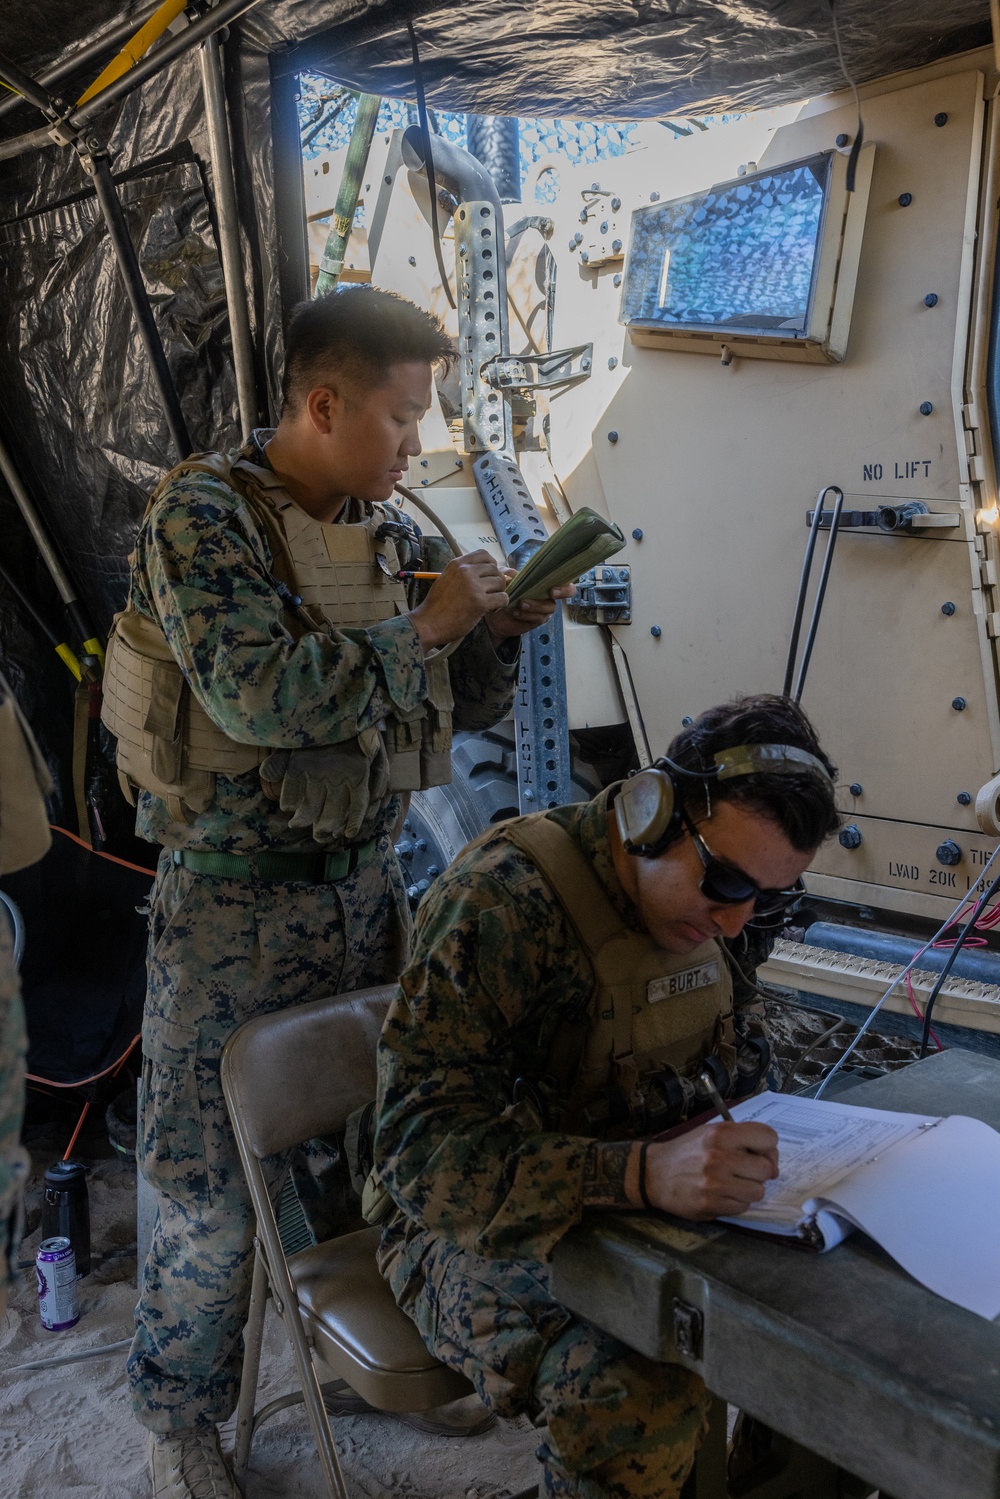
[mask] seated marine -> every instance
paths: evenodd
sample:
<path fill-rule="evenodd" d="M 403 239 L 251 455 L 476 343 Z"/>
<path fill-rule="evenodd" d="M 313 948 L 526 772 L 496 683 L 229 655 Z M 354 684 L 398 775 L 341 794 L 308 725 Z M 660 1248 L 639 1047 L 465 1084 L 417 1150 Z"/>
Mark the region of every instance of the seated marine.
<path fill-rule="evenodd" d="M 758 695 L 713 708 L 685 727 L 656 766 L 604 790 L 590 802 L 506 821 L 471 843 L 430 890 L 419 911 L 414 948 L 381 1036 L 375 1159 L 387 1209 L 379 1266 L 432 1353 L 471 1379 L 485 1402 L 501 1416 L 527 1413 L 545 1433 L 539 1451 L 546 1494 L 591 1499 L 677 1497 L 693 1464 L 708 1401 L 700 1378 L 682 1367 L 653 1363 L 561 1305 L 550 1295 L 548 1262 L 561 1238 L 592 1208 L 656 1208 L 697 1221 L 744 1211 L 777 1173 L 777 1136 L 763 1124 L 710 1122 L 657 1138 L 712 1108 L 710 1083 L 733 1100 L 762 1088 L 771 1060 L 761 1017 L 751 1004 L 734 1003 L 729 944 L 750 922 L 776 924 L 802 891 L 801 876 L 837 824 L 833 768 L 804 713 L 787 699 Z"/>

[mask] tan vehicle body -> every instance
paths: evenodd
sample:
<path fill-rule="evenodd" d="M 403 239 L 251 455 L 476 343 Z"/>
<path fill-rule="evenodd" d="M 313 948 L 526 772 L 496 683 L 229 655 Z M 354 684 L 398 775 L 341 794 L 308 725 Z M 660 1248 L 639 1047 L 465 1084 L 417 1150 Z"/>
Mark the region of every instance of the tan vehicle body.
<path fill-rule="evenodd" d="M 539 395 L 519 461 L 548 525 L 584 504 L 614 519 L 631 539 L 614 563 L 631 567 L 632 622 L 609 627 L 631 670 L 634 700 L 599 627 L 568 622 L 566 643 L 569 727 L 640 721 L 639 753 L 660 754 L 685 717 L 740 691 L 780 691 L 810 511 L 826 484 L 842 488 L 847 511 L 920 500 L 932 518 L 921 531 L 886 534 L 870 528 L 841 531 L 803 701 L 841 770 L 841 804 L 861 838 L 853 849 L 834 840 L 821 851 L 807 881 L 815 896 L 898 917 L 940 921 L 977 881 L 1000 836 L 1000 669 L 1000 548 L 986 386 L 1000 157 L 994 54 L 984 49 L 861 87 L 865 140 L 858 201 L 832 273 L 853 291 L 837 312 L 850 323 L 844 358 L 692 338 L 685 344 L 629 331 L 619 317 L 632 211 L 657 194 L 664 201 L 854 139 L 856 106 L 847 92 L 674 139 L 658 124 L 639 126 L 638 147 L 620 158 L 575 168 L 551 157 L 530 168 L 521 204 L 504 205 L 507 230 L 530 218 L 508 247 L 511 352 L 547 349 L 545 283 L 555 270 L 553 348 L 593 341 L 591 376 L 557 394 Z M 365 208 L 372 241 L 356 230 L 347 252 L 347 276 L 394 288 L 453 321 L 437 276 L 421 182 L 395 166 L 393 137 L 377 136 L 369 163 Z M 461 427 L 432 412 L 422 455 L 409 474 L 465 545 L 495 545 L 461 447 Z M 797 987 L 864 1000 L 878 984 L 839 975 L 824 988 L 823 965 L 787 942 L 779 945 L 774 971 Z M 941 996 L 939 1017 L 1000 1031 L 1000 988 L 952 984 Z M 319 259 L 342 165 L 336 157 L 304 164 L 314 260 Z M 555 202 L 537 202 L 534 185 L 554 170 L 560 183 Z M 961 851 L 957 863 L 943 864 L 936 851 L 948 841 Z M 443 239 L 446 265 L 454 264 L 450 224 Z"/>

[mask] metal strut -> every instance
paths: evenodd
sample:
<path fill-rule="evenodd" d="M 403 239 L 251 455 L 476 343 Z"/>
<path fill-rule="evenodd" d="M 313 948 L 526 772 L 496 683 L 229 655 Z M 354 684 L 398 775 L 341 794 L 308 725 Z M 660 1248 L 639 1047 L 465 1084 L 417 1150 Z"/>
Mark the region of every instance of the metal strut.
<path fill-rule="evenodd" d="M 477 488 L 510 566 L 520 568 L 548 536 L 518 464 L 513 445 L 513 425 L 507 391 L 494 389 L 485 371 L 494 358 L 509 356 L 503 213 L 496 188 L 488 174 L 472 156 L 438 137 L 431 140 L 435 177 L 459 202 L 454 211 L 460 364 L 465 440 Z M 521 667 L 514 708 L 519 808 L 522 813 L 553 808 L 572 798 L 571 763 L 567 720 L 562 608 L 560 604 L 547 624 L 528 633 L 522 640 Z M 412 127 L 403 134 L 403 162 L 412 169 L 424 168 L 422 133 Z"/>

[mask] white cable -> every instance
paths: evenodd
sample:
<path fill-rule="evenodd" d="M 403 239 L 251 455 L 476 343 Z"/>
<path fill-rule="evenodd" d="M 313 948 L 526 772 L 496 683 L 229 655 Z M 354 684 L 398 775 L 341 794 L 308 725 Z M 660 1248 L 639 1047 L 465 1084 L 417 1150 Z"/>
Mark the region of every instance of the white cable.
<path fill-rule="evenodd" d="M 971 891 L 962 896 L 945 921 L 893 981 L 875 1005 L 852 1041 L 820 1084 L 814 1096 L 819 1100 L 833 1076 L 837 1073 L 857 1047 L 860 1041 L 889 997 L 917 964 L 919 960 L 954 922 L 957 915 L 970 901 Z M 983 870 L 979 881 L 985 886 L 986 877 L 993 864 L 1000 855 L 1000 845 L 994 851 Z"/>

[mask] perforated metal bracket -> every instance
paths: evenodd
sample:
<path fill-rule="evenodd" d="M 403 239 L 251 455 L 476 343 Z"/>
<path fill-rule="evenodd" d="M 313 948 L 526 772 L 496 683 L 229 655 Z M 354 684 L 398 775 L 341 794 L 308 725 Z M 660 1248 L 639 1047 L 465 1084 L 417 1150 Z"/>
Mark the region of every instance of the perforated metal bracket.
<path fill-rule="evenodd" d="M 565 706 L 566 698 L 565 662 L 560 605 L 549 623 L 522 638 L 521 666 L 514 707 L 519 807 L 522 813 L 545 810 L 566 803 L 572 798 L 571 761 Z M 473 471 L 480 496 L 510 565 L 520 568 L 546 538 L 545 528 L 512 453 L 486 453 L 475 460 Z"/>
<path fill-rule="evenodd" d="M 511 422 L 509 408 L 483 371 L 492 359 L 504 356 L 503 327 L 506 321 L 506 283 L 502 229 L 498 236 L 498 217 L 493 204 L 486 201 L 461 202 L 455 213 L 456 271 L 460 335 L 461 385 L 465 447 L 470 454 L 486 451 L 503 452 L 511 447 Z"/>

